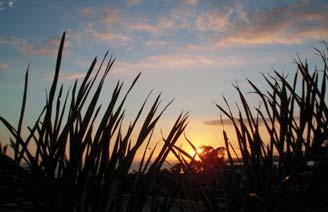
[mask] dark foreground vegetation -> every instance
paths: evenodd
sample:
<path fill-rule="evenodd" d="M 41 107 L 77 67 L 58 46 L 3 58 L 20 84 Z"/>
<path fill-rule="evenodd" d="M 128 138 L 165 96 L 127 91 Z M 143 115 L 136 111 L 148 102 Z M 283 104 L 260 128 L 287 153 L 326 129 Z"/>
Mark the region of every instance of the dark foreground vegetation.
<path fill-rule="evenodd" d="M 232 144 L 225 130 L 222 131 L 226 147 L 215 148 L 204 145 L 200 154 L 190 140 L 185 139 L 195 151 L 195 155 L 190 155 L 175 144 L 183 132 L 187 124 L 187 114 L 180 114 L 169 132 L 151 153 L 146 154 L 156 125 L 168 105 L 160 109 L 160 97 L 158 95 L 145 113 L 149 95 L 127 128 L 124 124 L 124 104 L 140 75 L 138 75 L 126 92 L 122 94 L 123 83 L 118 82 L 111 95 L 109 103 L 105 107 L 98 103 L 104 82 L 114 62 L 112 58 L 107 59 L 107 53 L 98 67 L 96 58 L 81 82 L 75 82 L 72 88 L 65 95 L 63 86 L 58 85 L 60 68 L 65 38 L 65 32 L 60 43 L 53 82 L 47 95 L 46 104 L 33 126 L 28 127 L 27 136 L 22 136 L 25 107 L 27 101 L 28 79 L 28 69 L 26 73 L 24 93 L 18 126 L 14 127 L 0 115 L 0 120 L 12 135 L 9 146 L 13 154 L 8 154 L 8 144 L 0 147 L 0 211 L 88 211 L 92 212 L 113 211 L 150 211 L 154 212 L 177 211 L 328 211 L 328 203 L 326 199 L 328 195 L 328 110 L 326 89 L 328 76 L 328 47 L 325 42 L 323 51 L 315 50 L 322 61 L 312 72 L 306 61 L 296 59 L 297 71 L 294 76 L 285 76 L 277 72 L 272 75 L 263 76 L 269 90 L 261 91 L 253 82 L 249 83 L 260 100 L 260 107 L 255 107 L 248 103 L 247 99 L 237 85 L 235 87 L 241 103 L 237 108 L 237 116 L 231 112 L 230 103 L 225 98 L 226 106 L 217 105 L 220 112 L 233 123 L 237 140 Z M 167 169 L 162 168 L 169 152 L 175 156 L 180 162 Z M 142 152 L 143 156 L 136 171 L 131 172 L 131 167 L 137 152 Z M 137 132 L 137 136 L 131 136 Z"/>

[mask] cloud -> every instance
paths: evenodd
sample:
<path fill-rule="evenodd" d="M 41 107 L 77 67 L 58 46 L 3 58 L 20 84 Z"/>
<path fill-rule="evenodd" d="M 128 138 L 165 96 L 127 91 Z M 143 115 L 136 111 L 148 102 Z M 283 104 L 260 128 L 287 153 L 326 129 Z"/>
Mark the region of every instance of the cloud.
<path fill-rule="evenodd" d="M 105 8 L 103 12 L 104 18 L 102 20 L 105 24 L 110 25 L 115 23 L 119 21 L 120 15 L 120 11 L 117 9 L 113 9 L 115 8 L 107 7 L 109 8 Z"/>
<path fill-rule="evenodd" d="M 236 20 L 231 22 L 229 27 L 223 36 L 218 37 L 216 42 L 218 46 L 241 45 L 278 44 L 289 44 L 302 43 L 308 40 L 316 40 L 328 37 L 328 15 L 326 12 L 328 9 L 328 4 L 319 1 L 301 0 L 286 6 L 252 12 L 247 12 L 242 9 L 241 3 L 238 4 L 237 11 L 239 18 Z"/>
<path fill-rule="evenodd" d="M 42 41 L 48 45 L 53 46 L 59 46 L 60 42 L 60 39 L 56 37 L 49 37 L 43 40 L 45 41 Z"/>
<path fill-rule="evenodd" d="M 90 7 L 86 7 L 81 9 L 81 13 L 87 16 L 90 16 L 94 14 L 95 13 L 95 9 Z"/>
<path fill-rule="evenodd" d="M 83 72 L 74 72 L 72 73 L 61 73 L 59 78 L 62 80 L 75 80 L 77 79 L 84 78 L 86 74 L 85 72 L 81 73 Z"/>
<path fill-rule="evenodd" d="M 167 34 L 173 33 L 178 29 L 192 29 L 192 24 L 194 20 L 195 11 L 190 9 L 181 8 L 177 8 L 170 11 L 169 15 L 165 16 L 159 16 L 156 18 L 150 21 L 150 20 L 146 18 L 140 19 L 136 21 L 125 23 L 125 25 L 129 30 L 134 31 L 139 31 L 147 33 L 151 35 L 156 36 L 169 35 Z"/>
<path fill-rule="evenodd" d="M 114 41 L 115 40 L 124 42 L 124 45 L 133 38 L 140 37 L 139 33 L 144 33 L 149 36 L 157 38 L 163 36 L 174 35 L 178 29 L 191 29 L 193 28 L 192 24 L 194 20 L 195 11 L 190 8 L 176 8 L 171 10 L 167 16 L 160 15 L 154 18 L 150 18 L 145 16 L 130 16 L 126 10 L 119 10 L 115 8 L 110 7 L 98 9 L 97 14 L 103 14 L 98 20 L 88 24 L 87 27 L 87 32 L 92 34 L 92 35 L 100 40 Z M 86 12 L 89 13 L 89 8 Z"/>
<path fill-rule="evenodd" d="M 133 23 L 128 23 L 127 27 L 128 27 L 129 30 L 145 32 L 149 34 L 158 35 L 160 34 L 162 30 L 160 26 L 150 22 L 146 19 Z"/>
<path fill-rule="evenodd" d="M 142 1 L 140 0 L 127 0 L 126 3 L 127 6 L 135 6 L 139 5 Z"/>
<path fill-rule="evenodd" d="M 222 126 L 223 123 L 223 126 L 232 126 L 233 124 L 233 122 L 228 118 L 223 118 L 222 121 L 218 119 L 214 120 L 203 121 L 203 124 L 211 126 Z M 264 119 L 259 117 L 258 122 L 260 127 L 263 123 L 264 125 L 264 121 L 270 126 L 271 126 L 270 122 L 271 124 L 270 118 L 266 117 Z M 249 125 L 248 122 L 247 118 L 243 118 L 242 120 L 244 124 Z M 235 118 L 235 121 L 238 126 L 239 123 L 239 118 Z M 295 120 L 299 120 L 299 117 L 294 117 Z M 277 124 L 279 122 L 276 120 L 275 124 Z M 256 119 L 255 120 L 256 122 Z"/>
<path fill-rule="evenodd" d="M 303 43 L 309 40 L 320 40 L 328 38 L 328 12 L 328 4 L 323 1 L 305 0 L 300 0 L 283 6 L 267 9 L 257 10 L 245 9 L 241 0 L 238 0 L 232 3 L 221 4 L 219 7 L 208 10 L 201 11 L 190 8 L 178 8 L 171 10 L 170 15 L 159 17 L 151 22 L 147 21 L 143 21 L 135 24 L 131 24 L 131 29 L 136 30 L 143 31 L 156 36 L 167 35 L 170 33 L 174 35 L 177 30 L 187 30 L 199 35 L 206 33 L 207 42 L 211 42 L 209 45 L 213 48 L 241 45 L 253 45 L 284 44 L 286 45 Z M 202 47 L 194 44 L 193 48 L 200 48 Z"/>
<path fill-rule="evenodd" d="M 211 126 L 222 126 L 223 123 L 223 126 L 232 126 L 233 124 L 233 122 L 229 119 L 222 119 L 222 121 L 220 120 L 213 120 L 203 121 L 203 124 Z M 259 118 L 258 121 L 259 125 L 263 124 L 263 119 Z M 248 125 L 248 123 L 247 119 L 243 119 L 243 122 Z M 235 120 L 237 124 L 239 123 L 239 119 L 235 119 Z M 269 118 L 265 118 L 265 120 L 269 122 L 270 120 Z"/>
<path fill-rule="evenodd" d="M 214 10 L 206 11 L 200 14 L 196 19 L 195 26 L 197 30 L 202 31 L 225 31 L 229 24 L 229 20 L 231 15 L 232 15 L 233 9 L 232 7 L 226 7 L 224 6 Z"/>
<path fill-rule="evenodd" d="M 194 5 L 198 3 L 198 0 L 178 0 L 186 4 Z"/>
<path fill-rule="evenodd" d="M 115 45 L 123 46 L 128 45 L 126 44 L 132 40 L 132 38 L 131 37 L 123 33 L 119 33 L 108 31 L 100 31 L 94 30 L 94 29 L 92 24 L 89 24 L 87 28 L 87 31 L 93 38 L 97 40 L 111 42 Z"/>
<path fill-rule="evenodd" d="M 13 8 L 14 6 L 14 2 L 15 4 L 16 0 L 11 0 L 3 1 L 5 0 L 0 0 L 0 11 L 3 10 L 4 10 L 4 6 L 6 5 L 10 8 Z"/>
<path fill-rule="evenodd" d="M 114 43 L 115 44 L 121 45 L 125 45 L 132 39 L 128 36 L 123 34 L 107 32 L 99 32 L 93 31 L 95 32 L 92 32 L 93 37 L 98 40 L 106 41 L 110 41 Z"/>
<path fill-rule="evenodd" d="M 10 0 L 8 1 L 8 5 L 11 9 L 14 5 L 15 0 Z"/>
<path fill-rule="evenodd" d="M 38 56 L 45 55 L 56 52 L 57 47 L 58 49 L 59 40 L 55 41 L 55 39 L 50 37 L 44 40 L 39 44 L 33 44 L 29 42 L 22 38 L 19 38 L 14 36 L 10 36 L 8 37 L 0 37 L 0 45 L 9 45 L 14 47 L 20 52 L 27 55 Z"/>
<path fill-rule="evenodd" d="M 60 43 L 61 40 L 59 36 L 50 36 L 44 39 L 43 39 L 40 45 L 47 47 L 50 51 L 55 50 L 59 47 Z M 76 37 L 72 31 L 67 31 L 65 43 L 65 48 L 70 48 L 71 46 L 70 38 L 73 36 Z"/>
<path fill-rule="evenodd" d="M 152 47 L 161 47 L 166 46 L 170 43 L 168 41 L 162 40 L 149 40 L 145 42 L 145 46 Z"/>
<path fill-rule="evenodd" d="M 4 44 L 13 46 L 19 51 L 25 54 L 30 55 L 45 55 L 49 53 L 49 49 L 41 47 L 37 47 L 34 45 L 21 38 L 15 37 L 16 36 L 11 36 L 9 37 L 0 37 L 0 44 Z"/>
<path fill-rule="evenodd" d="M 59 79 L 65 81 L 79 80 L 80 79 L 85 77 L 86 73 L 87 72 L 63 72 L 59 74 Z M 51 81 L 53 80 L 53 76 L 52 76 L 48 74 L 47 74 L 41 78 L 45 81 Z M 92 72 L 91 77 L 93 77 L 94 73 L 93 74 Z"/>
<path fill-rule="evenodd" d="M 107 8 L 102 8 L 98 11 L 88 8 L 84 8 L 84 14 L 90 14 L 96 12 L 100 15 L 98 20 L 88 25 L 89 32 L 96 39 L 102 41 L 110 41 L 117 45 L 126 45 L 137 38 L 145 41 L 145 46 L 163 46 L 166 44 L 163 40 L 175 39 L 179 35 L 189 33 L 197 39 L 201 39 L 201 46 L 196 42 L 188 47 L 196 49 L 206 49 L 202 46 L 206 40 L 206 46 L 216 50 L 222 47 L 236 46 L 240 45 L 295 44 L 303 43 L 309 40 L 320 40 L 328 38 L 328 12 L 328 4 L 323 1 L 305 0 L 300 0 L 283 6 L 266 9 L 257 9 L 247 7 L 245 8 L 241 0 L 220 4 L 220 7 L 213 7 L 208 10 L 196 7 L 180 7 L 172 9 L 164 15 L 158 15 L 157 17 L 137 16 L 130 16 L 126 10 L 120 10 L 111 7 Z M 190 1 L 184 0 L 185 3 L 197 3 L 197 1 Z"/>
<path fill-rule="evenodd" d="M 3 71 L 10 68 L 10 65 L 5 63 L 0 63 L 0 71 Z"/>
<path fill-rule="evenodd" d="M 90 13 L 100 14 L 100 16 L 96 16 L 96 19 L 91 22 L 85 24 L 85 27 L 82 32 L 76 32 L 73 34 L 78 35 L 78 40 L 85 36 L 89 36 L 96 41 L 109 42 L 113 45 L 120 46 L 125 46 L 136 37 L 129 34 L 127 28 L 125 20 L 126 16 L 122 15 L 122 11 L 118 9 L 111 7 L 106 7 L 104 8 L 83 8 L 84 14 L 92 14 Z"/>
<path fill-rule="evenodd" d="M 116 65 L 116 70 L 119 72 L 129 72 L 134 70 L 143 71 L 160 71 L 164 72 L 169 71 L 177 71 L 200 70 L 225 70 L 229 67 L 236 66 L 242 66 L 252 64 L 256 64 L 260 61 L 262 62 L 272 60 L 271 56 L 259 58 L 250 57 L 230 56 L 218 56 L 198 55 L 194 55 L 186 53 L 174 53 L 170 54 L 164 54 L 147 57 L 141 59 L 136 61 L 118 61 Z"/>

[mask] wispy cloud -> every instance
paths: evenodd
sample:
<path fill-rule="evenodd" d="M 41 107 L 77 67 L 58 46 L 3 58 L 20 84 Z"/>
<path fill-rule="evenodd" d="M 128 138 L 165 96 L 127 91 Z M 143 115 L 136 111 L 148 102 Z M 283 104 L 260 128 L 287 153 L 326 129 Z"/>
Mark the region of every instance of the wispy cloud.
<path fill-rule="evenodd" d="M 81 13 L 87 16 L 90 16 L 94 14 L 95 13 L 95 9 L 91 7 L 86 7 L 81 9 Z"/>
<path fill-rule="evenodd" d="M 228 27 L 230 23 L 229 21 L 231 14 L 232 16 L 233 8 L 231 7 L 224 6 L 219 8 L 208 11 L 206 11 L 197 16 L 195 24 L 195 28 L 198 30 L 203 31 L 225 31 L 227 27 Z"/>
<path fill-rule="evenodd" d="M 272 60 L 272 57 L 264 57 L 256 59 L 252 57 L 226 56 L 216 56 L 196 55 L 180 53 L 165 54 L 146 57 L 136 61 L 118 61 L 116 65 L 116 70 L 119 72 L 129 72 L 134 70 L 143 71 L 181 71 L 204 70 L 225 70 L 230 67 L 242 66 L 252 64 L 256 64 L 265 61 Z"/>
<path fill-rule="evenodd" d="M 117 9 L 110 7 L 108 7 L 104 9 L 103 14 L 103 18 L 102 20 L 105 24 L 110 25 L 116 23 L 120 20 L 120 11 Z"/>
<path fill-rule="evenodd" d="M 270 9 L 254 10 L 245 10 L 241 0 L 239 0 L 234 3 L 228 3 L 219 7 L 208 10 L 197 12 L 190 8 L 177 8 L 172 10 L 169 16 L 160 17 L 152 23 L 146 22 L 142 22 L 134 26 L 134 30 L 141 30 L 156 35 L 160 35 L 182 29 L 192 31 L 195 33 L 203 32 L 207 33 L 210 37 L 211 46 L 216 46 L 220 47 L 224 46 L 247 45 L 280 44 L 296 44 L 303 43 L 309 40 L 320 40 L 328 37 L 328 12 L 328 4 L 323 1 L 305 0 L 300 0 L 284 6 L 276 7 Z M 212 34 L 209 32 L 217 32 Z"/>
<path fill-rule="evenodd" d="M 8 2 L 8 6 L 12 8 L 14 6 L 15 0 L 9 0 Z"/>
<path fill-rule="evenodd" d="M 198 49 L 205 49 L 208 47 L 215 49 L 232 46 L 243 45 L 292 44 L 298 44 L 303 43 L 309 40 L 320 40 L 328 37 L 328 12 L 328 4 L 323 1 L 305 0 L 300 0 L 283 6 L 266 9 L 252 9 L 244 7 L 244 1 L 237 0 L 232 2 L 227 2 L 217 7 L 214 6 L 210 9 L 201 9 L 197 7 L 179 7 L 171 9 L 166 15 L 161 14 L 150 17 L 146 15 L 139 16 L 129 15 L 127 10 L 110 7 L 104 8 L 84 8 L 81 12 L 87 15 L 93 14 L 101 14 L 97 20 L 88 25 L 88 32 L 96 39 L 100 41 L 109 41 L 118 46 L 126 46 L 127 43 L 131 44 L 137 38 L 141 38 L 139 41 L 143 40 L 146 47 L 161 47 L 171 40 L 175 39 L 180 35 L 184 36 L 189 33 L 198 39 L 202 39 L 201 42 L 187 45 L 191 48 Z M 179 0 L 185 3 L 196 4 L 196 0 Z M 131 1 L 130 5 L 141 3 L 138 1 Z M 161 40 L 161 42 L 155 42 Z"/>
<path fill-rule="evenodd" d="M 7 37 L 0 37 L 0 45 L 9 45 L 14 47 L 20 52 L 24 54 L 29 55 L 36 56 L 45 55 L 56 52 L 57 46 L 58 48 L 59 41 L 58 39 L 51 37 L 45 39 L 41 42 L 38 44 L 34 44 L 29 42 L 22 38 L 19 38 L 14 36 L 11 36 Z"/>
<path fill-rule="evenodd" d="M 151 20 L 147 18 L 144 18 L 126 23 L 125 24 L 129 30 L 134 31 L 139 31 L 144 32 L 148 34 L 153 35 L 158 37 L 163 35 L 165 36 L 169 34 L 174 33 L 179 29 L 192 29 L 195 17 L 195 12 L 191 9 L 179 8 L 175 8 L 170 11 L 169 15 L 165 16 L 159 16 Z"/>
<path fill-rule="evenodd" d="M 198 0 L 178 0 L 186 4 L 194 5 L 198 3 Z"/>
<path fill-rule="evenodd" d="M 203 124 L 211 126 L 222 126 L 223 123 L 223 126 L 229 126 L 233 125 L 233 122 L 229 119 L 223 119 L 221 120 L 213 120 L 203 121 Z M 260 126 L 263 122 L 263 119 L 259 118 L 258 121 L 258 122 Z M 247 119 L 243 119 L 243 121 L 245 124 L 249 124 L 248 123 Z M 238 122 L 239 124 L 239 119 L 235 119 L 237 124 Z M 270 121 L 269 118 L 264 119 L 267 121 Z"/>
<path fill-rule="evenodd" d="M 127 45 L 128 42 L 132 40 L 132 39 L 129 35 L 122 33 L 118 33 L 110 31 L 99 31 L 95 30 L 92 24 L 89 24 L 87 27 L 86 31 L 95 39 L 99 41 L 99 40 L 102 41 L 112 42 L 114 45 L 123 46 Z"/>
<path fill-rule="evenodd" d="M 217 37 L 217 45 L 246 45 L 269 44 L 277 44 L 275 43 L 287 44 L 302 43 L 308 40 L 315 39 L 322 39 L 328 37 L 328 16 L 327 12 L 328 8 L 327 4 L 319 1 L 301 0 L 286 6 L 252 12 L 245 12 L 239 2 L 238 13 L 240 18 L 231 22 L 229 27 L 223 36 Z"/>
<path fill-rule="evenodd" d="M 51 51 L 55 50 L 59 47 L 60 43 L 60 37 L 58 36 L 50 36 L 42 40 L 40 45 L 44 46 L 50 50 Z M 66 49 L 71 47 L 72 45 L 70 39 L 73 36 L 75 39 L 76 37 L 77 36 L 72 34 L 74 33 L 68 30 L 67 31 L 67 35 L 66 33 L 67 39 L 65 41 L 65 47 Z"/>
<path fill-rule="evenodd" d="M 233 125 L 233 121 L 227 118 L 223 118 L 221 121 L 221 119 L 211 120 L 203 121 L 203 124 L 211 126 L 222 126 L 223 123 L 223 126 L 229 126 Z M 266 117 L 263 119 L 264 118 L 259 118 L 258 120 L 258 124 L 261 125 L 265 122 L 264 121 L 270 126 L 271 121 L 270 118 Z M 244 124 L 248 125 L 248 120 L 245 118 L 241 120 L 245 123 Z M 237 118 L 235 118 L 235 120 L 237 124 L 239 123 L 239 119 Z M 295 117 L 295 120 L 299 120 L 299 117 Z M 278 121 L 274 122 L 277 123 L 277 122 Z"/>
<path fill-rule="evenodd" d="M 119 46 L 126 46 L 129 42 L 133 40 L 131 36 L 124 29 L 124 23 L 121 16 L 121 10 L 111 7 L 104 8 L 83 8 L 85 9 L 81 12 L 85 14 L 96 13 L 102 15 L 95 21 L 88 23 L 84 29 L 84 33 L 92 37 L 95 41 L 110 42 L 114 45 Z M 80 34 L 82 33 L 77 33 Z"/>
<path fill-rule="evenodd" d="M 126 5 L 129 6 L 135 6 L 139 5 L 142 1 L 143 0 L 126 0 Z"/>
<path fill-rule="evenodd" d="M 123 34 L 116 33 L 112 33 L 108 31 L 103 32 L 99 32 L 93 31 L 92 34 L 95 39 L 103 41 L 110 41 L 116 44 L 120 46 L 125 45 L 132 39 L 128 36 Z"/>
<path fill-rule="evenodd" d="M 78 80 L 85 77 L 86 73 L 87 72 L 62 72 L 61 74 L 60 72 L 59 79 L 63 81 L 67 81 Z M 53 80 L 53 76 L 48 73 L 46 74 L 42 77 L 42 80 L 47 81 L 51 81 Z"/>
<path fill-rule="evenodd" d="M 145 46 L 150 47 L 161 47 L 165 46 L 169 44 L 169 42 L 164 40 L 149 40 L 145 42 Z"/>
<path fill-rule="evenodd" d="M 17 0 L 11 0 L 3 1 L 5 0 L 0 0 L 0 11 L 5 9 L 5 5 L 6 6 L 9 8 L 13 8 L 16 1 Z"/>
<path fill-rule="evenodd" d="M 132 22 L 127 24 L 128 29 L 131 30 L 145 32 L 149 34 L 158 35 L 160 34 L 162 30 L 160 26 L 155 24 L 156 23 L 151 23 L 148 19 L 144 19 L 137 22 Z"/>
<path fill-rule="evenodd" d="M 3 1 L 0 1 L 0 11 L 4 9 L 3 7 L 4 3 Z"/>
<path fill-rule="evenodd" d="M 83 72 L 75 72 L 73 73 L 61 73 L 60 78 L 62 80 L 73 80 L 80 79 L 86 76 L 84 75 L 87 73 Z"/>
<path fill-rule="evenodd" d="M 10 68 L 10 65 L 5 63 L 0 63 L 0 71 L 3 71 Z"/>
<path fill-rule="evenodd" d="M 24 39 L 13 36 L 9 36 L 11 37 L 0 37 L 0 44 L 4 44 L 13 46 L 19 51 L 25 54 L 30 55 L 45 55 L 49 53 L 49 49 L 42 47 L 38 47 L 28 42 Z"/>
<path fill-rule="evenodd" d="M 128 15 L 126 10 L 124 11 L 109 7 L 109 8 L 102 9 L 103 16 L 100 21 L 104 25 L 103 28 L 110 28 L 115 31 L 116 30 L 134 32 L 144 32 L 148 34 L 157 36 L 162 35 L 166 35 L 171 32 L 177 29 L 184 29 L 191 28 L 195 13 L 192 9 L 188 8 L 175 8 L 171 10 L 167 16 L 159 15 L 155 17 L 150 18 L 146 16 L 138 16 L 134 17 Z"/>

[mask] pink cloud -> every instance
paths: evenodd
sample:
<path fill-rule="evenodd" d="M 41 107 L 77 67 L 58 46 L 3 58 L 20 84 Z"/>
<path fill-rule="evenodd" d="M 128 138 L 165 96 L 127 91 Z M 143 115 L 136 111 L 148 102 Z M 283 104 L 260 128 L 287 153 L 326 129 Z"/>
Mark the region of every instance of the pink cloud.
<path fill-rule="evenodd" d="M 169 42 L 164 40 L 150 40 L 145 42 L 145 46 L 152 47 L 160 47 L 165 46 L 169 44 Z"/>
<path fill-rule="evenodd" d="M 0 63 L 0 71 L 3 71 L 10 68 L 10 65 L 5 63 Z"/>
<path fill-rule="evenodd" d="M 95 13 L 95 9 L 90 7 L 86 7 L 81 9 L 81 13 L 87 16 L 90 16 L 94 14 Z"/>
<path fill-rule="evenodd" d="M 271 44 L 279 43 L 282 44 L 289 44 L 302 43 L 308 40 L 315 40 L 328 37 L 328 14 L 324 11 L 328 11 L 328 5 L 306 0 L 308 1 L 298 1 L 283 7 L 252 12 L 246 12 L 242 10 L 242 6 L 239 6 L 239 13 L 240 19 L 237 21 L 229 23 L 231 24 L 223 36 L 217 38 L 216 44 L 220 46 L 239 45 L 248 45 Z"/>
<path fill-rule="evenodd" d="M 197 30 L 204 31 L 225 31 L 229 24 L 229 19 L 232 14 L 233 10 L 233 8 L 229 7 L 224 7 L 210 11 L 206 11 L 202 13 L 198 16 L 197 17 L 195 24 Z"/>
<path fill-rule="evenodd" d="M 87 31 L 94 39 L 103 41 L 107 41 L 111 42 L 116 45 L 123 46 L 127 44 L 128 42 L 132 40 L 132 38 L 131 37 L 127 35 L 122 33 L 118 33 L 107 31 L 98 31 L 93 29 L 93 25 L 91 24 L 89 24 L 87 28 Z"/>
<path fill-rule="evenodd" d="M 182 2 L 186 4 L 194 5 L 198 3 L 198 0 L 179 0 Z"/>
<path fill-rule="evenodd" d="M 105 7 L 103 14 L 104 12 L 104 15 L 103 22 L 108 25 L 110 25 L 116 23 L 120 20 L 120 11 L 117 9 L 109 7 L 107 7 L 106 9 Z"/>
<path fill-rule="evenodd" d="M 15 37 L 16 36 L 12 36 L 8 37 L 0 37 L 0 44 L 10 45 L 13 46 L 19 51 L 25 54 L 30 55 L 36 56 L 45 55 L 49 54 L 52 50 L 52 48 L 48 48 L 42 47 L 38 45 L 35 45 L 21 38 Z"/>
<path fill-rule="evenodd" d="M 87 73 L 78 72 L 74 72 L 76 73 L 61 73 L 60 78 L 62 80 L 74 80 L 79 79 L 85 77 L 85 74 Z"/>
<path fill-rule="evenodd" d="M 145 19 L 143 20 L 138 22 L 132 23 L 128 23 L 127 28 L 128 26 L 129 30 L 132 30 L 145 32 L 150 34 L 159 35 L 161 33 L 161 29 L 160 26 L 157 25 L 149 22 L 149 21 Z"/>
<path fill-rule="evenodd" d="M 253 64 L 257 64 L 261 62 L 268 62 L 274 60 L 271 56 L 264 56 L 260 58 L 249 57 L 231 56 L 216 56 L 200 55 L 196 55 L 185 53 L 178 53 L 174 54 L 166 54 L 147 57 L 134 62 L 120 61 L 116 62 L 115 69 L 120 73 L 135 71 L 177 71 L 200 70 L 223 70 L 229 67 L 236 66 L 240 66 Z"/>

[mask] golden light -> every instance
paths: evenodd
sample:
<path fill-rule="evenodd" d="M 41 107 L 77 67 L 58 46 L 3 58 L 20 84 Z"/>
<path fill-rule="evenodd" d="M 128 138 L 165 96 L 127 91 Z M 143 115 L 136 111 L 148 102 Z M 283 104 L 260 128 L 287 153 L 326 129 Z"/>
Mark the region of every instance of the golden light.
<path fill-rule="evenodd" d="M 202 153 L 203 149 L 204 148 L 198 147 L 196 150 L 197 153 L 200 154 Z"/>
<path fill-rule="evenodd" d="M 199 148 L 196 148 L 196 151 L 193 149 L 190 150 L 189 153 L 190 156 L 195 157 L 195 160 L 200 160 L 199 156 L 198 155 L 202 153 L 203 149 L 201 147 L 197 147 Z"/>

